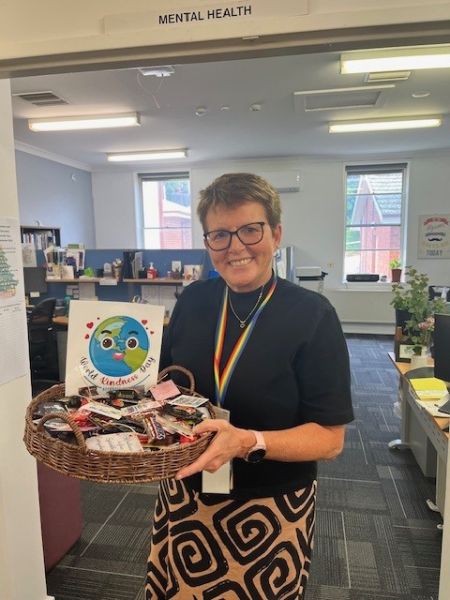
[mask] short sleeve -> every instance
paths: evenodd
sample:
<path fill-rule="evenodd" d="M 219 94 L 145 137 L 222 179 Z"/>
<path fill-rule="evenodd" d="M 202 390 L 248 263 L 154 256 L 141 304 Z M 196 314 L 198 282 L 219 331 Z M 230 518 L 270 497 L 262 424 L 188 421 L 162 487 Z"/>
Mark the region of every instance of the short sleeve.
<path fill-rule="evenodd" d="M 304 422 L 316 422 L 323 425 L 338 425 L 347 423 L 353 420 L 351 393 L 349 358 L 347 346 L 337 314 L 331 305 L 327 305 L 309 339 L 298 352 L 295 358 L 295 368 L 302 401 L 300 407 L 301 417 Z"/>

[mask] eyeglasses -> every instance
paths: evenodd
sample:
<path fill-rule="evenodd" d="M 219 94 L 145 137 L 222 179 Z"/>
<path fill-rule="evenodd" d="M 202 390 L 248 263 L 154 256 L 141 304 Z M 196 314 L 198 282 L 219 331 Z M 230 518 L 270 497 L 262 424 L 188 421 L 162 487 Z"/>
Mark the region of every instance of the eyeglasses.
<path fill-rule="evenodd" d="M 203 236 L 209 248 L 214 251 L 219 251 L 228 249 L 230 247 L 233 235 L 236 235 L 242 244 L 247 245 L 245 246 L 258 244 L 262 240 L 264 233 L 264 228 L 265 222 L 253 222 L 239 227 L 236 231 L 232 231 L 220 229 L 207 232 L 205 232 Z"/>

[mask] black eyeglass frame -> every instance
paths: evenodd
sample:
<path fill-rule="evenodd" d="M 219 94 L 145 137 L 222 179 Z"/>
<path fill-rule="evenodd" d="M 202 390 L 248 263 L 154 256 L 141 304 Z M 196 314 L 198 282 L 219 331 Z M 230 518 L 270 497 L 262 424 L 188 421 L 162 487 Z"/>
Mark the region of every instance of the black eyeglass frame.
<path fill-rule="evenodd" d="M 245 224 L 240 227 L 234 231 L 230 231 L 225 229 L 219 229 L 208 231 L 203 234 L 203 237 L 208 247 L 213 251 L 219 252 L 228 249 L 231 245 L 233 235 L 235 235 L 243 245 L 248 246 L 255 245 L 261 242 L 264 236 L 264 226 L 269 224 L 263 221 L 253 222 Z M 261 228 L 261 236 L 258 241 L 247 243 L 242 240 L 239 234 L 240 230 L 253 225 L 259 225 Z M 220 249 L 211 247 L 208 237 L 212 234 L 219 232 L 223 232 L 229 234 L 228 241 L 227 245 Z"/>

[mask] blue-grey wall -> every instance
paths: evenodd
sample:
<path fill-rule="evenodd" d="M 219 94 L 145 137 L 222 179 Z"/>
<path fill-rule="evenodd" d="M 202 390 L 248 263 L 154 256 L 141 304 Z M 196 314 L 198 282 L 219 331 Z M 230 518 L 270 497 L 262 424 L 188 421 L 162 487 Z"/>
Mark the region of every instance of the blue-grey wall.
<path fill-rule="evenodd" d="M 85 171 L 20 151 L 16 151 L 16 163 L 20 218 L 20 224 L 25 225 L 36 225 L 36 221 L 40 221 L 43 226 L 61 227 L 61 244 L 64 246 L 70 243 L 84 243 L 86 248 L 96 248 L 91 174 Z"/>

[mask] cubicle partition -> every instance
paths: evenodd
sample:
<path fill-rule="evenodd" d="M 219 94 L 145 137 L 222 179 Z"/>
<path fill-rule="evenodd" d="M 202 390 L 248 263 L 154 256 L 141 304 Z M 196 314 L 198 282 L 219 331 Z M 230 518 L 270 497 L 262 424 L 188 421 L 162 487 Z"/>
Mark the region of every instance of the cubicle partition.
<path fill-rule="evenodd" d="M 183 285 L 183 279 L 172 277 L 172 261 L 179 261 L 183 267 L 187 265 L 202 265 L 204 274 L 207 276 L 210 264 L 206 251 L 202 249 L 172 250 L 145 250 L 113 249 L 91 250 L 87 249 L 85 253 L 85 268 L 90 267 L 93 271 L 95 276 L 91 278 L 59 279 L 47 279 L 47 291 L 40 294 L 38 298 L 32 298 L 30 302 L 35 303 L 49 297 L 63 299 L 67 296 L 72 296 L 72 292 L 77 289 L 74 297 L 86 298 L 95 296 L 98 300 L 119 301 L 130 301 L 135 295 L 142 296 L 142 286 L 147 284 L 178 287 Z M 120 280 L 116 282 L 103 278 L 103 271 L 105 263 L 111 264 L 117 259 L 122 260 L 134 252 L 142 252 L 142 258 L 143 272 L 152 262 L 158 273 L 157 281 L 147 280 L 146 273 L 142 272 L 138 278 L 123 268 Z M 41 266 L 44 266 L 44 259 L 40 256 Z"/>

